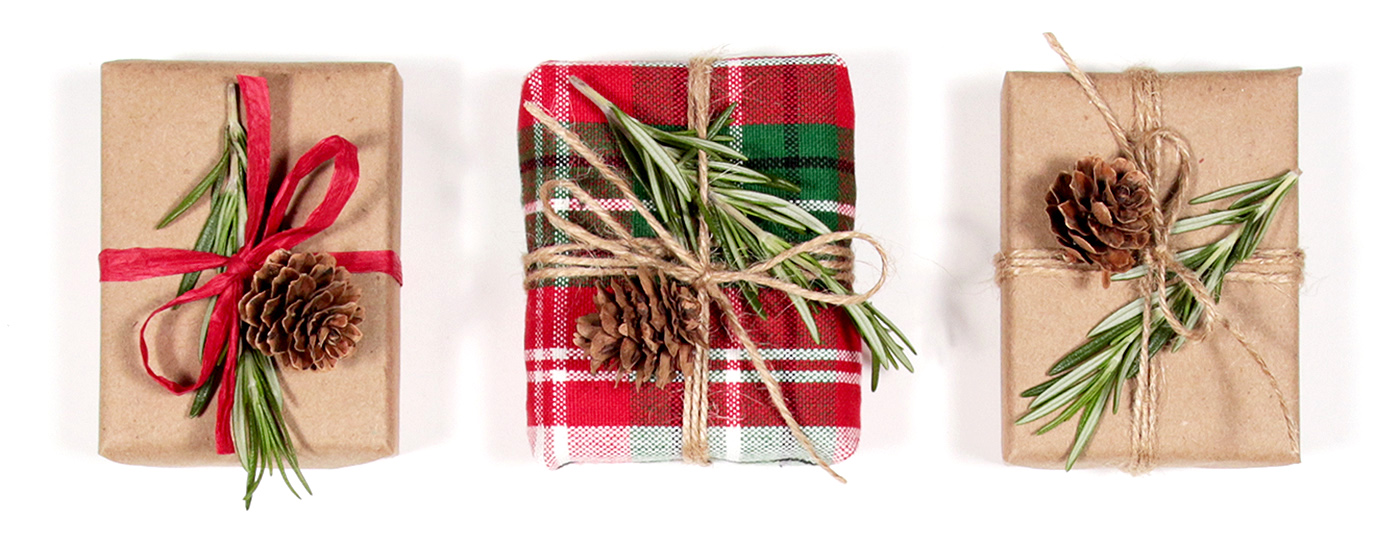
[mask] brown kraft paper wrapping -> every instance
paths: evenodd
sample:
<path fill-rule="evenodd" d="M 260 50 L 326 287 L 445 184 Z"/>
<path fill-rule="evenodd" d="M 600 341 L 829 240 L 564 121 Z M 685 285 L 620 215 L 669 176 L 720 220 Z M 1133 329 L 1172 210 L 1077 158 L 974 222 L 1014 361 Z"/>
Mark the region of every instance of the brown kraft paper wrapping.
<path fill-rule="evenodd" d="M 296 158 L 324 137 L 338 134 L 358 146 L 361 177 L 357 189 L 334 225 L 298 246 L 295 251 L 398 250 L 400 242 L 401 82 L 392 63 L 310 63 L 302 64 L 120 61 L 102 66 L 102 248 L 159 247 L 190 248 L 209 213 L 207 197 L 165 230 L 154 226 L 219 159 L 225 115 L 225 88 L 239 74 L 265 77 L 271 90 L 273 182 L 280 181 Z M 353 355 L 326 372 L 281 369 L 288 423 L 302 466 L 325 468 L 356 464 L 395 454 L 398 446 L 399 286 L 391 277 L 380 273 L 353 274 L 352 281 L 362 289 L 366 318 L 360 328 L 365 334 Z M 179 466 L 238 463 L 234 455 L 216 455 L 214 440 L 215 405 L 198 419 L 187 418 L 191 395 L 174 396 L 150 378 L 142 366 L 137 332 L 148 314 L 175 296 L 180 277 L 170 276 L 142 281 L 103 283 L 99 453 L 117 462 L 148 465 Z M 198 345 L 203 302 L 160 313 L 147 330 L 152 369 L 177 381 L 194 381 L 199 371 Z M 298 225 L 322 198 L 332 169 L 325 165 L 305 181 L 287 216 Z"/>
<path fill-rule="evenodd" d="M 1284 417 L 1264 375 L 1229 333 L 1218 329 L 1202 342 L 1189 343 L 1178 352 L 1159 352 L 1154 365 L 1165 368 L 1157 420 L 1156 463 L 1162 466 L 1247 467 L 1296 463 Z M 1297 167 L 1297 78 L 1302 70 L 1162 74 L 1162 123 L 1186 136 L 1200 165 L 1195 196 L 1230 185 L 1272 177 Z M 1098 321 L 1137 296 L 1133 284 L 1117 283 L 1103 290 L 1098 273 L 1085 272 L 1082 276 L 1026 274 L 1009 277 L 1002 284 L 1002 361 L 1003 459 L 1013 465 L 1062 469 L 1074 436 L 1073 421 L 1040 436 L 1033 433 L 1043 420 L 1016 427 L 1015 423 L 1031 401 L 1018 393 L 1043 381 L 1052 364 L 1079 344 Z M 1115 156 L 1118 149 L 1103 119 L 1068 73 L 1008 72 L 1003 85 L 1002 250 L 1059 248 L 1049 228 L 1043 197 L 1059 171 L 1071 169 L 1078 158 L 1088 155 Z M 1227 280 L 1219 307 L 1258 348 L 1278 380 L 1293 418 L 1298 415 L 1298 300 L 1297 285 Z M 1096 436 L 1075 467 L 1125 465 L 1131 458 L 1131 415 L 1124 400 L 1117 414 L 1105 414 Z M 1260 248 L 1293 248 L 1297 246 L 1297 191 L 1285 202 Z M 1128 75 L 1090 74 L 1117 117 L 1129 121 L 1133 114 Z M 1221 227 L 1175 236 L 1173 249 L 1199 246 L 1219 238 Z M 1184 215 L 1198 215 L 1200 208 L 1186 208 Z"/>

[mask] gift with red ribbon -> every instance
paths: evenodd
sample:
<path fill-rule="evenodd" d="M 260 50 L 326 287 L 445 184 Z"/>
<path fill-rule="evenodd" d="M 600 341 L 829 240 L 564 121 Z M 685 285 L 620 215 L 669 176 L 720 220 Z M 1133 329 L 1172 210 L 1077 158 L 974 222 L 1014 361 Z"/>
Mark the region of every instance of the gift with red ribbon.
<path fill-rule="evenodd" d="M 397 449 L 398 287 L 403 282 L 398 256 L 401 83 L 392 64 L 274 64 L 124 61 L 105 64 L 103 70 L 103 248 L 101 255 L 103 338 L 100 453 L 119 462 L 158 465 L 232 463 L 233 444 L 230 423 L 238 351 L 246 346 L 237 308 L 252 276 L 276 250 L 328 252 L 351 273 L 366 313 L 355 354 L 329 371 L 282 370 L 287 422 L 304 467 L 346 466 L 393 454 Z M 247 143 L 245 243 L 230 257 L 175 247 L 191 245 L 200 221 L 189 217 L 157 231 L 154 224 L 218 157 L 217 137 L 224 120 L 224 86 L 236 80 L 240 89 Z M 178 397 L 204 385 L 211 377 L 220 379 L 214 408 L 196 420 L 185 418 L 190 400 Z M 217 269 L 191 291 L 176 295 L 180 274 Z"/>

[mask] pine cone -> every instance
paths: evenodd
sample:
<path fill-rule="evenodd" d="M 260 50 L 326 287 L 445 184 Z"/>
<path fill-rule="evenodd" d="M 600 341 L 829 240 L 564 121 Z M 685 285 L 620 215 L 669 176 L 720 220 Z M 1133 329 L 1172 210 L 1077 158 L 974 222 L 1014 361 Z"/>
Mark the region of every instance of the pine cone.
<path fill-rule="evenodd" d="M 262 352 L 294 368 L 316 370 L 333 368 L 337 362 L 351 355 L 363 334 L 356 326 L 364 320 L 365 309 L 357 304 L 361 296 L 361 290 L 349 282 L 350 273 L 344 268 L 337 266 L 333 256 L 323 253 L 292 253 L 286 250 L 279 250 L 270 256 L 252 278 L 248 291 L 239 302 L 240 319 L 246 324 L 246 341 Z"/>
<path fill-rule="evenodd" d="M 658 387 L 664 387 L 673 377 L 673 371 L 678 364 L 686 372 L 690 368 L 694 353 L 704 337 L 699 317 L 701 305 L 692 286 L 664 276 L 657 276 L 641 268 L 636 278 L 613 278 L 610 289 L 599 287 L 594 299 L 598 311 L 578 318 L 574 343 L 590 355 L 592 372 L 616 360 L 618 368 L 617 380 L 621 380 L 624 373 L 634 373 L 637 386 L 654 378 Z"/>
<path fill-rule="evenodd" d="M 1129 270 L 1138 264 L 1139 251 L 1150 241 L 1150 196 L 1147 189 L 1147 178 L 1131 161 L 1120 157 L 1109 163 L 1095 156 L 1079 159 L 1074 170 L 1060 173 L 1045 199 L 1053 233 L 1072 259 L 1097 265 L 1103 269 L 1105 287 L 1110 274 Z"/>

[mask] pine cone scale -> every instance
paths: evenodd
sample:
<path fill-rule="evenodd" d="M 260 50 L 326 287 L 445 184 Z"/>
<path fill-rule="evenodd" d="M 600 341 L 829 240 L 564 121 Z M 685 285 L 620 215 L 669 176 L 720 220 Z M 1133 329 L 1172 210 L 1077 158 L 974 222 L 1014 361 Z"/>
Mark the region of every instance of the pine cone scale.
<path fill-rule="evenodd" d="M 260 291 L 250 297 L 249 296 L 247 301 L 240 302 L 240 314 L 242 319 L 260 317 L 264 307 L 267 302 L 267 295 L 266 291 Z"/>
<path fill-rule="evenodd" d="M 591 340 L 599 331 L 599 324 L 600 318 L 597 313 L 590 313 L 579 318 L 576 322 L 576 333 L 574 341 L 577 345 L 580 340 Z"/>

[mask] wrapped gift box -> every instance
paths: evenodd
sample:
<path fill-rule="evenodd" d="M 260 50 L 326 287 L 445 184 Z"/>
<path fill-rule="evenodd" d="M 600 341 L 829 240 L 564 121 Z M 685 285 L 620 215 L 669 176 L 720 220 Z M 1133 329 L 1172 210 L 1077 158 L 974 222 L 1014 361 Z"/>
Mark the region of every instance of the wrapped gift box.
<path fill-rule="evenodd" d="M 682 384 L 652 385 L 615 384 L 615 371 L 590 373 L 588 355 L 572 344 L 576 318 L 593 310 L 594 280 L 573 279 L 531 284 L 528 290 L 525 352 L 528 383 L 527 414 L 532 452 L 552 468 L 574 462 L 668 461 L 681 459 Z M 750 158 L 747 166 L 801 185 L 796 201 L 834 230 L 849 230 L 854 222 L 853 101 L 846 67 L 837 56 L 723 59 L 714 64 L 711 93 L 714 112 L 737 103 L 729 133 L 736 147 Z M 737 291 L 730 290 L 731 301 L 746 308 L 742 319 L 781 384 L 785 400 L 824 460 L 839 461 L 853 453 L 859 436 L 860 338 L 843 310 L 819 309 L 815 314 L 825 340 L 815 344 L 785 296 L 767 289 L 760 292 L 768 319 L 753 314 Z M 617 170 L 626 171 L 602 113 L 569 83 L 575 75 L 640 121 L 666 129 L 685 128 L 687 68 L 682 62 L 626 62 L 592 63 L 548 62 L 531 71 L 522 89 L 522 102 L 535 102 L 570 128 Z M 741 348 L 717 327 L 711 338 L 709 442 L 711 458 L 743 463 L 811 459 L 787 429 Z M 645 225 L 602 177 L 522 108 L 518 132 L 527 241 L 530 250 L 569 242 L 542 217 L 541 204 L 550 204 L 565 217 L 589 227 L 597 224 L 566 191 L 545 202 L 537 199 L 537 187 L 554 178 L 571 178 L 595 196 L 638 236 L 648 236 Z"/>
<path fill-rule="evenodd" d="M 322 138 L 336 133 L 359 147 L 360 186 L 334 226 L 297 247 L 298 251 L 398 250 L 400 233 L 401 82 L 393 65 L 380 63 L 249 63 L 120 61 L 102 66 L 102 248 L 191 247 L 208 213 L 207 197 L 171 226 L 156 231 L 156 223 L 187 193 L 219 158 L 225 122 L 225 89 L 239 73 L 267 78 L 271 95 L 272 178 L 280 180 L 296 158 Z M 395 454 L 398 440 L 399 286 L 388 274 L 354 274 L 368 316 L 359 327 L 365 334 L 354 355 L 327 372 L 281 370 L 290 429 L 303 467 L 336 467 L 364 462 Z M 145 374 L 136 334 L 147 314 L 175 296 L 180 277 L 172 276 L 141 281 L 102 283 L 102 343 L 99 452 L 107 458 L 124 463 L 173 466 L 238 463 L 233 455 L 215 455 L 213 406 L 199 419 L 188 419 L 191 396 L 174 396 Z M 199 373 L 199 341 L 203 302 L 157 315 L 147 333 L 153 369 L 175 381 L 192 382 Z M 308 178 L 287 219 L 299 225 L 325 191 L 331 167 L 324 167 Z"/>
<path fill-rule="evenodd" d="M 1166 370 L 1158 407 L 1156 459 L 1158 465 L 1228 467 L 1279 465 L 1296 462 L 1282 412 L 1260 371 L 1227 332 L 1218 329 L 1203 342 L 1186 344 L 1179 352 L 1160 352 L 1154 363 Z M 1195 196 L 1231 185 L 1272 177 L 1297 167 L 1297 69 L 1262 71 L 1161 74 L 1162 122 L 1186 137 L 1200 163 Z M 1043 381 L 1049 367 L 1083 341 L 1086 333 L 1100 320 L 1137 296 L 1133 283 L 1117 283 L 1103 290 L 1098 273 L 1084 272 L 1077 277 L 1053 273 L 1029 273 L 1007 277 L 1002 286 L 1003 454 L 1008 463 L 1033 467 L 1062 468 L 1075 432 L 1071 422 L 1041 436 L 1033 433 L 1042 422 L 1014 425 L 1030 401 L 1018 393 Z M 1069 73 L 1007 73 L 1003 87 L 1002 250 L 1058 249 L 1045 212 L 1045 195 L 1057 174 L 1085 155 L 1115 156 L 1118 149 L 1102 118 Z M 1293 418 L 1298 414 L 1298 285 L 1227 279 L 1220 307 L 1263 354 L 1280 385 Z M 1120 466 L 1129 461 L 1131 447 L 1130 412 L 1105 415 L 1094 439 L 1075 467 Z M 1121 118 L 1132 118 L 1129 74 L 1090 74 L 1105 100 Z M 1260 248 L 1297 248 L 1297 198 L 1288 197 Z M 1176 249 L 1205 244 L 1218 238 L 1220 229 L 1208 229 L 1174 237 Z"/>

